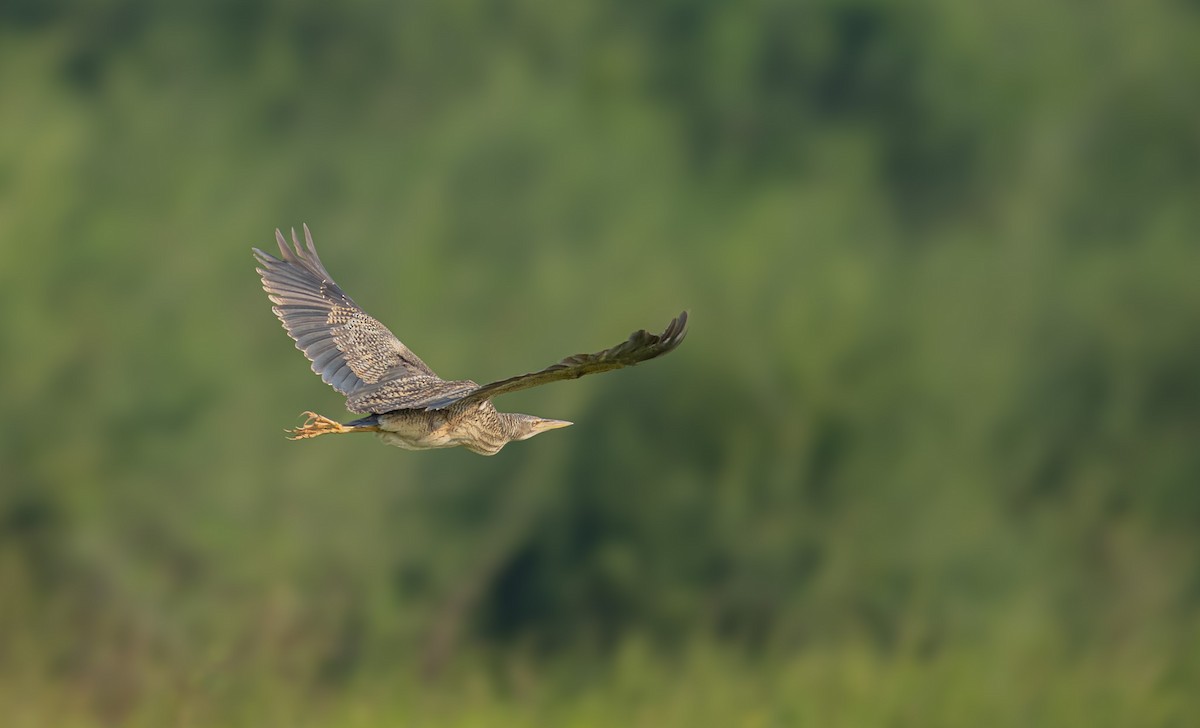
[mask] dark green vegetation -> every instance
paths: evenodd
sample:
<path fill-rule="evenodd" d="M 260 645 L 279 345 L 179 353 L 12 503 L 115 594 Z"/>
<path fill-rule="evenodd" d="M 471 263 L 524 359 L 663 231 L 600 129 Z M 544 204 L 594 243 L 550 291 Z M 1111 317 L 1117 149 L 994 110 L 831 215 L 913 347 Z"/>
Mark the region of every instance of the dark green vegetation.
<path fill-rule="evenodd" d="M 1196 3 L 1115 0 L 1076 7 L 1024 0 L 986 5 L 955 0 L 751 3 L 352 2 L 25 2 L 0 5 L 0 709 L 7 725 L 895 725 L 1185 725 L 1200 711 L 1200 42 Z M 305 408 L 336 415 L 343 400 L 313 375 L 269 311 L 248 249 L 307 221 L 338 281 L 442 375 L 488 381 L 612 344 L 689 306 L 693 331 L 678 353 L 636 369 L 513 395 L 502 406 L 579 423 L 486 460 L 461 451 L 406 453 L 357 436 L 292 444 L 281 433 Z"/>

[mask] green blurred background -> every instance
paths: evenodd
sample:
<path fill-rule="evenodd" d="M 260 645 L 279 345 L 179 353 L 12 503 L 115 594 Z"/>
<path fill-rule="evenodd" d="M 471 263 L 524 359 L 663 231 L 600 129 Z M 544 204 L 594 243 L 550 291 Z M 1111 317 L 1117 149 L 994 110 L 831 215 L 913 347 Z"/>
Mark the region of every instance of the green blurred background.
<path fill-rule="evenodd" d="M 1200 6 L 1190 1 L 1108 0 L 1092 3 L 830 0 L 802 2 L 371 2 L 14 0 L 0 5 L 0 704 L 7 726 L 661 726 L 1187 725 L 1200 711 Z M 305 408 L 342 417 L 342 399 L 314 376 L 272 316 L 248 250 L 306 221 L 337 281 L 444 376 L 492 380 L 605 346 L 690 308 L 693 331 L 680 351 L 641 368 L 505 397 L 502 407 L 579 423 L 484 459 L 463 451 L 403 452 L 367 438 L 283 439 Z"/>

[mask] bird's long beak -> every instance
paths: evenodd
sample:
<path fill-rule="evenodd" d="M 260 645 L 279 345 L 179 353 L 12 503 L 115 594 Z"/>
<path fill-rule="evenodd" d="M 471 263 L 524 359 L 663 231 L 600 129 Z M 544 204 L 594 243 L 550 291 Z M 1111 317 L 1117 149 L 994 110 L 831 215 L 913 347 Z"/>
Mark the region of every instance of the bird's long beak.
<path fill-rule="evenodd" d="M 533 425 L 533 433 L 536 434 L 550 430 L 562 428 L 570 426 L 575 423 L 560 420 L 539 418 Z"/>

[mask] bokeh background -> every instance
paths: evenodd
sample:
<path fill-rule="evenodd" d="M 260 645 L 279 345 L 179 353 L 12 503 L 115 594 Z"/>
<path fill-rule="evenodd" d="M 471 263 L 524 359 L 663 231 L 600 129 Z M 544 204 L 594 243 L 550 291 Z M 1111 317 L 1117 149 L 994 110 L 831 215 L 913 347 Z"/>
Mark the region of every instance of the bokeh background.
<path fill-rule="evenodd" d="M 1200 709 L 1200 5 L 1186 1 L 1106 0 L 1090 3 L 833 0 L 782 2 L 371 2 L 14 0 L 0 5 L 0 707 L 6 726 L 738 726 L 1187 725 Z M 579 423 L 484 459 L 463 451 L 408 453 L 359 436 L 290 443 L 281 434 L 306 408 L 342 417 L 342 399 L 311 373 L 270 312 L 248 249 L 307 221 L 337 281 L 444 376 L 487 380 L 542 367 L 567 354 L 601 348 L 690 308 L 693 331 L 678 352 L 636 369 L 512 395 L 502 406 Z"/>

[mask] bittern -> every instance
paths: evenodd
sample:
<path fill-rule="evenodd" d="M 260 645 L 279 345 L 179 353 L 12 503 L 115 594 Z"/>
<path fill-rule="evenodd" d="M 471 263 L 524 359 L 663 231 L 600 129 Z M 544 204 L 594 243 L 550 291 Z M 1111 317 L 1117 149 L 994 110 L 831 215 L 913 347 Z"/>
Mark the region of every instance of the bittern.
<path fill-rule="evenodd" d="M 325 382 L 347 398 L 347 410 L 368 416 L 344 424 L 309 411 L 304 425 L 288 431 L 292 439 L 305 439 L 327 434 L 373 432 L 390 445 L 416 450 L 461 446 L 481 455 L 495 455 L 509 442 L 526 439 L 546 431 L 571 425 L 566 421 L 498 411 L 490 401 L 496 396 L 548 383 L 631 366 L 669 352 L 682 343 L 687 331 L 687 311 L 674 318 L 660 335 L 640 329 L 621 344 L 596 353 L 571 356 L 545 369 L 481 385 L 469 380 L 443 380 L 381 323 L 363 311 L 333 280 L 318 257 L 308 225 L 304 225 L 305 245 L 301 245 L 293 228 L 291 244 L 276 230 L 280 259 L 254 248 L 263 286 L 283 327 Z"/>

